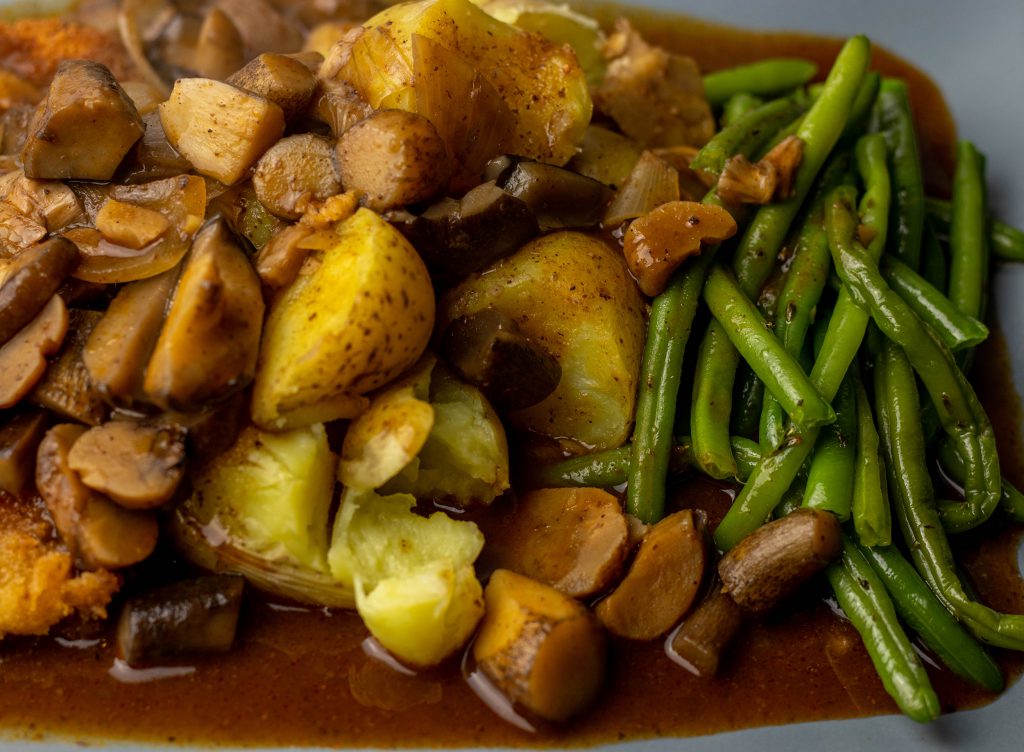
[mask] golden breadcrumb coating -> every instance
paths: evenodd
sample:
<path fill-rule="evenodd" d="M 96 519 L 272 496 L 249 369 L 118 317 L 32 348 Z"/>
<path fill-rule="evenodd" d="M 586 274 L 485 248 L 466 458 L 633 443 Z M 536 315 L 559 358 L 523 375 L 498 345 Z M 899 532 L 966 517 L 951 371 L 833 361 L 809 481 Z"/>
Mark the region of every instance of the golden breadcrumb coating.
<path fill-rule="evenodd" d="M 49 524 L 32 501 L 0 493 L 0 638 L 8 634 L 44 634 L 56 623 L 75 612 L 87 617 L 105 618 L 107 605 L 120 584 L 119 576 L 104 570 L 79 573 L 74 572 L 70 554 L 60 548 Z"/>
<path fill-rule="evenodd" d="M 61 61 L 67 59 L 89 59 L 106 65 L 120 82 L 132 77 L 132 64 L 116 34 L 56 18 L 20 19 L 12 23 L 0 23 L 0 67 L 21 77 L 33 85 L 41 87 L 48 85 Z"/>

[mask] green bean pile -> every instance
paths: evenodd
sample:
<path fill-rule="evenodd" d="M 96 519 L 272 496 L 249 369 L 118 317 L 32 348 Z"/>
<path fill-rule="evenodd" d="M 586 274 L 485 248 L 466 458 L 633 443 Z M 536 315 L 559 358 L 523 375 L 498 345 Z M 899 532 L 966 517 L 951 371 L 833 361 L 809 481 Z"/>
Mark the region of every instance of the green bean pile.
<path fill-rule="evenodd" d="M 823 84 L 808 85 L 815 69 L 802 61 L 772 60 L 706 75 L 707 100 L 721 112 L 724 128 L 697 154 L 692 166 L 716 177 L 737 153 L 755 160 L 788 135 L 798 135 L 804 147 L 791 196 L 759 207 L 748 215 L 729 206 L 742 230 L 737 239 L 687 261 L 652 303 L 632 445 L 565 461 L 539 470 L 540 484 L 614 487 L 626 482 L 627 511 L 649 524 L 663 517 L 668 476 L 694 470 L 743 485 L 713 536 L 719 550 L 727 551 L 764 523 L 802 504 L 835 514 L 845 528 L 842 557 L 825 571 L 837 601 L 859 632 L 885 687 L 908 717 L 925 722 L 940 714 L 939 702 L 906 632 L 909 627 L 953 672 L 994 692 L 1003 687 L 1003 676 L 983 644 L 1024 651 L 1024 615 L 998 613 L 977 601 L 962 581 L 948 537 L 978 527 L 997 514 L 1024 522 L 1024 496 L 1001 477 L 993 429 L 967 377 L 973 349 L 989 336 L 984 320 L 990 259 L 1024 261 L 1024 232 L 988 217 L 983 157 L 969 141 L 959 142 L 951 202 L 927 196 L 906 83 L 870 71 L 871 48 L 866 37 L 847 40 Z M 703 303 L 711 316 L 689 363 L 683 357 Z M 963 500 L 937 499 L 934 470 L 963 488 Z M 687 395 L 677 393 L 691 372 L 693 389 L 686 414 Z M 704 201 L 723 205 L 713 188 Z M 774 277 L 774 296 L 761 294 Z"/>

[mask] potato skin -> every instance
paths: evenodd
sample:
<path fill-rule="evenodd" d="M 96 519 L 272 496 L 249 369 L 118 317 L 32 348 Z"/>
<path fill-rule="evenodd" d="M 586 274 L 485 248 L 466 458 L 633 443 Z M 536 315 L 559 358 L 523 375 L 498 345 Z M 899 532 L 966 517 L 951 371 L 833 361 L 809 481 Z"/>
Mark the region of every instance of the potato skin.
<path fill-rule="evenodd" d="M 259 426 L 274 430 L 358 415 L 368 404 L 364 394 L 393 380 L 417 361 L 428 343 L 435 316 L 434 294 L 427 269 L 414 249 L 399 233 L 372 211 L 362 209 L 334 227 L 335 243 L 313 261 L 312 270 L 300 276 L 274 300 L 267 318 L 253 396 L 253 419 Z"/>
<path fill-rule="evenodd" d="M 557 389 L 540 403 L 505 416 L 516 426 L 552 436 L 567 436 L 599 448 L 617 447 L 628 437 L 632 422 L 645 327 L 642 299 L 619 254 L 597 238 L 574 232 L 559 232 L 540 237 L 489 269 L 471 277 L 448 293 L 442 301 L 439 316 L 443 329 L 454 320 L 492 306 L 516 321 L 522 333 L 548 350 L 559 362 L 563 373 Z"/>

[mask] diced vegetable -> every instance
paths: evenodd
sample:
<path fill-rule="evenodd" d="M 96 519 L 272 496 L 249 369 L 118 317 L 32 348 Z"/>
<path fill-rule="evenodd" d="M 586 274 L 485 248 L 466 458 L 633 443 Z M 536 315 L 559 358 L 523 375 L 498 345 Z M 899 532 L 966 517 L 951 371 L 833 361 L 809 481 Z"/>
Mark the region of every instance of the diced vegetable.
<path fill-rule="evenodd" d="M 227 185 L 236 183 L 266 150 L 281 137 L 284 129 L 284 114 L 278 105 L 267 99 L 222 82 L 200 78 L 177 80 L 168 100 L 160 105 L 160 119 L 168 141 L 202 174 L 214 178 Z"/>
<path fill-rule="evenodd" d="M 310 103 L 317 83 L 316 76 L 299 60 L 291 56 L 266 52 L 250 61 L 242 68 L 227 78 L 227 83 L 253 93 L 277 104 L 282 110 L 286 119 L 290 120 L 303 112 Z"/>
<path fill-rule="evenodd" d="M 595 699 L 605 680 L 607 646 L 604 635 L 596 621 L 583 605 L 551 587 L 507 570 L 499 570 L 493 573 L 485 591 L 486 613 L 473 647 L 473 657 L 480 668 L 504 694 L 540 717 L 555 721 L 563 721 L 587 708 Z"/>

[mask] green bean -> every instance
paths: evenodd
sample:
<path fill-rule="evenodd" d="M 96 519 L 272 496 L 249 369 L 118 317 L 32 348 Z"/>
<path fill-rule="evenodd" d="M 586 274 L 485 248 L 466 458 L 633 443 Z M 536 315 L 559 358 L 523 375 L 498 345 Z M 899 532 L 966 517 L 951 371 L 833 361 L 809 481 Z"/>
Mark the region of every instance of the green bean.
<path fill-rule="evenodd" d="M 803 141 L 803 155 L 794 180 L 793 195 L 786 200 L 760 207 L 743 235 L 734 258 L 733 267 L 742 290 L 754 300 L 771 270 L 794 217 L 812 185 L 817 174 L 840 137 L 848 121 L 870 60 L 870 44 L 865 36 L 854 36 L 846 42 L 836 59 L 820 95 L 800 122 L 795 134 Z"/>
<path fill-rule="evenodd" d="M 939 290 L 947 290 L 948 278 L 948 262 L 945 250 L 937 235 L 930 217 L 925 223 L 922 241 L 921 268 L 921 275 L 934 287 Z"/>
<path fill-rule="evenodd" d="M 796 425 L 804 428 L 827 424 L 835 420 L 835 414 L 828 402 L 819 395 L 794 357 L 788 353 L 768 329 L 764 320 L 754 305 L 741 289 L 732 274 L 721 266 L 714 266 L 709 270 L 704 290 L 704 298 L 712 314 L 722 327 L 734 346 L 778 400 Z"/>
<path fill-rule="evenodd" d="M 920 261 L 924 214 L 924 188 L 920 155 L 906 84 L 902 80 L 887 78 L 882 81 L 875 109 L 872 128 L 885 136 L 893 185 L 890 222 L 891 230 L 891 253 L 916 271 L 920 266 Z"/>
<path fill-rule="evenodd" d="M 991 252 L 1000 259 L 1010 261 L 1024 261 L 1024 231 L 997 220 L 991 220 L 988 229 L 988 240 Z M 952 213 L 952 208 L 950 202 L 934 198 L 927 198 L 925 204 L 928 218 L 935 223 L 937 230 L 948 233 L 950 228 Z"/>
<path fill-rule="evenodd" d="M 721 70 L 703 76 L 705 98 L 713 106 L 721 106 L 731 97 L 738 93 L 745 93 L 761 96 L 770 96 L 779 94 L 807 83 L 817 73 L 817 65 L 809 60 L 776 58 L 762 60 L 754 63 Z"/>
<path fill-rule="evenodd" d="M 691 168 L 709 173 L 717 176 L 721 173 L 727 160 L 737 154 L 755 153 L 784 126 L 795 118 L 801 111 L 801 107 L 791 98 L 782 98 L 770 102 L 746 114 L 716 134 L 697 154 L 691 163 Z"/>
<path fill-rule="evenodd" d="M 1004 686 L 1003 676 L 998 666 L 986 650 L 953 618 L 920 577 L 914 568 L 894 546 L 867 548 L 862 545 L 857 548 L 884 584 L 900 616 L 921 638 L 924 643 L 956 674 L 993 692 L 1000 692 Z"/>
<path fill-rule="evenodd" d="M 988 259 L 986 237 L 986 219 L 984 177 L 981 159 L 971 141 L 960 141 L 957 147 L 957 160 L 954 182 L 950 238 L 951 256 L 949 282 L 949 298 L 960 311 L 977 319 L 981 318 Z"/>
<path fill-rule="evenodd" d="M 716 479 L 734 478 L 737 472 L 736 463 L 728 442 L 728 436 L 733 387 L 736 371 L 734 360 L 736 351 L 732 347 L 725 330 L 717 320 L 711 320 L 698 350 L 691 406 L 691 432 L 693 437 L 695 462 L 702 471 Z M 730 350 L 723 359 L 720 352 L 724 347 Z"/>
<path fill-rule="evenodd" d="M 862 306 L 869 308 L 876 325 L 891 340 L 903 347 L 924 384 L 936 408 L 944 430 L 955 442 L 968 464 L 964 502 L 943 505 L 942 516 L 948 530 L 960 532 L 979 525 L 991 515 L 999 501 L 999 464 L 992 427 L 973 389 L 955 363 L 952 354 L 930 329 L 922 324 L 913 311 L 884 281 L 876 263 L 854 237 L 857 221 L 851 207 L 855 196 L 853 189 L 842 187 L 834 191 L 827 210 L 829 238 L 835 266 L 848 290 Z"/>
<path fill-rule="evenodd" d="M 763 384 L 746 362 L 740 362 L 736 379 L 738 386 L 734 386 L 734 402 L 730 420 L 732 433 L 743 436 L 750 437 L 756 436 L 758 432 L 758 425 L 763 403 L 766 396 Z"/>
<path fill-rule="evenodd" d="M 826 194 L 844 179 L 849 166 L 849 158 L 846 152 L 832 158 L 824 169 L 817 188 L 815 198 L 800 231 L 793 256 L 779 295 L 774 329 L 777 337 L 791 355 L 798 356 L 801 352 L 819 300 L 828 278 L 831 260 L 824 220 L 824 203 Z M 785 432 L 784 410 L 769 393 L 764 400 L 760 421 L 760 435 L 762 447 L 767 451 L 779 447 Z"/>
<path fill-rule="evenodd" d="M 865 75 L 853 104 L 847 124 L 840 138 L 840 142 L 853 142 L 863 134 L 871 117 L 880 88 L 881 76 L 877 71 L 869 71 Z"/>
<path fill-rule="evenodd" d="M 873 419 L 870 401 L 856 365 L 851 367 L 855 397 L 857 432 L 856 465 L 853 484 L 852 511 L 854 529 L 860 542 L 869 547 L 890 545 L 892 538 L 892 527 L 884 460 L 880 452 L 878 435 Z"/>
<path fill-rule="evenodd" d="M 741 118 L 750 112 L 764 105 L 765 101 L 761 98 L 744 92 L 740 92 L 730 97 L 723 106 L 720 122 L 723 129 L 734 123 Z"/>
<path fill-rule="evenodd" d="M 953 352 L 976 346 L 985 340 L 989 333 L 988 328 L 978 320 L 962 312 L 940 291 L 909 267 L 890 256 L 882 261 L 881 270 L 886 281 L 914 311 L 923 322 L 930 326 Z"/>
<path fill-rule="evenodd" d="M 875 378 L 876 411 L 883 448 L 888 460 L 887 473 L 896 516 L 908 550 L 917 571 L 946 608 L 980 640 L 1004 648 L 1024 650 L 1024 615 L 1000 613 L 975 601 L 967 594 L 957 572 L 951 550 L 935 503 L 934 492 L 926 464 L 924 438 L 921 428 L 916 381 L 910 359 L 896 343 L 886 342 L 876 363 Z"/>
<path fill-rule="evenodd" d="M 684 264 L 673 276 L 665 290 L 653 300 L 641 368 L 627 492 L 627 511 L 647 523 L 657 522 L 662 516 L 665 502 L 665 485 L 672 443 L 672 436 L 683 357 L 701 295 L 707 269 L 714 256 L 713 249 L 706 249 L 701 255 Z"/>
<path fill-rule="evenodd" d="M 533 487 L 587 487 L 610 488 L 621 485 L 627 481 L 632 447 L 628 444 L 618 448 L 600 451 L 563 460 L 556 463 L 545 465 L 528 472 L 528 482 Z M 739 436 L 733 436 L 730 440 L 737 463 L 736 479 L 743 483 L 761 456 L 760 447 L 754 442 Z M 693 451 L 690 437 L 676 438 L 671 450 L 669 472 L 673 474 L 683 473 L 693 466 Z"/>
<path fill-rule="evenodd" d="M 842 560 L 826 567 L 826 575 L 844 612 L 859 633 L 883 685 L 903 713 L 919 723 L 935 719 L 941 712 L 938 698 L 931 686 L 928 675 L 897 618 L 895 607 L 879 577 L 851 541 L 844 535 Z"/>
<path fill-rule="evenodd" d="M 938 442 L 938 457 L 942 469 L 951 480 L 962 488 L 966 477 L 966 468 L 963 460 L 957 452 L 955 445 L 947 439 Z M 1001 480 L 1000 504 L 1006 514 L 1016 522 L 1024 522 L 1024 495 L 1004 477 Z"/>
<path fill-rule="evenodd" d="M 850 518 L 854 485 L 857 450 L 857 437 L 856 404 L 851 381 L 849 376 L 843 382 L 833 404 L 837 420 L 823 429 L 818 437 L 808 475 L 803 505 L 813 508 L 833 512 L 842 522 Z"/>

